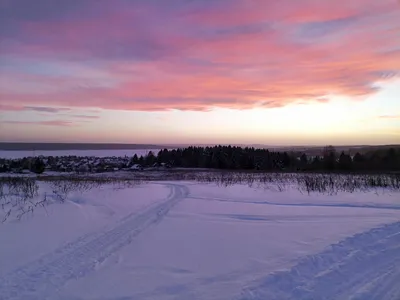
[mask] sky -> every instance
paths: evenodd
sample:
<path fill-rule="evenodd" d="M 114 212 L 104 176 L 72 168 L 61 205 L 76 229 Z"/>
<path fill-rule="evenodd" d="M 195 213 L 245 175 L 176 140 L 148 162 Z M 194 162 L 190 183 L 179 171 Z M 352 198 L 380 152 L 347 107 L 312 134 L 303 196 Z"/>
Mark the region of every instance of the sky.
<path fill-rule="evenodd" d="M 43 0 L 0 0 L 0 142 L 81 142 L 175 144 L 214 144 L 317 145 L 392 144 L 400 142 L 400 0 L 127 0 L 71 0 L 65 1 Z"/>

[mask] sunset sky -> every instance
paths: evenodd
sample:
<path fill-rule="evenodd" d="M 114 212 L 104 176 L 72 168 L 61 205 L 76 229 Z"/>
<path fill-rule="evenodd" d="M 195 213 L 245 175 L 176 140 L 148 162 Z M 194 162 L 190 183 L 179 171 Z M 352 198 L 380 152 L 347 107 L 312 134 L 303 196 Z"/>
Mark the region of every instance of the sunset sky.
<path fill-rule="evenodd" d="M 377 144 L 400 143 L 400 1 L 396 0 L 80 0 L 0 0 L 0 141 L 155 143 L 257 143 L 271 145 Z"/>

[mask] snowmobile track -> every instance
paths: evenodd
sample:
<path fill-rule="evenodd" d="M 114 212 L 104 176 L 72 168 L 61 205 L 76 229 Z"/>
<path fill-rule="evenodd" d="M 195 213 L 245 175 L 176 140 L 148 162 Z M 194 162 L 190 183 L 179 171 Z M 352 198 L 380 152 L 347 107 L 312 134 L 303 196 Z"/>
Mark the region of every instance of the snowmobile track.
<path fill-rule="evenodd" d="M 55 297 L 54 293 L 67 282 L 72 279 L 83 277 L 87 274 L 95 269 L 97 265 L 115 252 L 131 242 L 133 238 L 150 226 L 161 221 L 166 214 L 179 202 L 188 195 L 188 190 L 186 186 L 175 184 L 164 184 L 170 188 L 171 192 L 165 201 L 153 205 L 141 212 L 126 217 L 112 228 L 97 234 L 84 236 L 46 255 L 39 259 L 17 269 L 0 279 L 0 300 L 27 299 L 48 299 L 48 297 Z"/>
<path fill-rule="evenodd" d="M 332 245 L 319 254 L 305 257 L 296 265 L 289 270 L 269 275 L 254 286 L 246 290 L 241 299 L 251 299 L 255 300 L 264 299 L 273 300 L 277 299 L 282 300 L 294 299 L 299 300 L 345 300 L 400 300 L 400 222 L 398 222 L 367 231 L 346 239 L 339 243 Z"/>

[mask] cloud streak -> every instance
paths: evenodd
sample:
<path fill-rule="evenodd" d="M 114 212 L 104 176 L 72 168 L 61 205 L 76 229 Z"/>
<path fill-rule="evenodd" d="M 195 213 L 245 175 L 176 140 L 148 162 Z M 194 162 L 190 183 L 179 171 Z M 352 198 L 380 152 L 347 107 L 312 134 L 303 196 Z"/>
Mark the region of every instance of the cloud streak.
<path fill-rule="evenodd" d="M 174 0 L 167 3 L 160 1 L 91 1 L 69 1 L 59 6 L 48 0 L 37 0 L 33 8 L 29 0 L 2 1 L 0 7 L 2 22 L 0 51 L 5 59 L 0 59 L 1 79 L 8 84 L 1 88 L 0 97 L 1 101 L 0 110 L 15 108 L 30 109 L 37 112 L 60 113 L 62 109 L 56 107 L 75 107 L 149 111 L 176 109 L 187 110 L 206 110 L 216 107 L 243 109 L 259 106 L 266 107 L 279 107 L 298 102 L 328 101 L 330 96 L 337 95 L 356 98 L 377 92 L 375 82 L 398 76 L 400 68 L 400 42 L 398 38 L 400 4 L 393 0 L 356 0 L 345 2 L 301 0 L 297 1 L 245 0 L 192 1 Z M 27 60 L 23 66 L 5 62 Z"/>
<path fill-rule="evenodd" d="M 381 119 L 400 119 L 400 115 L 383 115 L 378 117 Z"/>
<path fill-rule="evenodd" d="M 70 115 L 70 117 L 81 119 L 86 119 L 90 120 L 99 119 L 99 116 L 87 115 Z"/>
<path fill-rule="evenodd" d="M 2 121 L 1 123 L 7 124 L 24 125 L 33 125 L 52 126 L 58 126 L 63 127 L 75 125 L 73 123 L 69 121 L 59 120 L 50 120 L 48 121 Z"/>
<path fill-rule="evenodd" d="M 62 108 L 48 107 L 32 106 L 34 107 L 27 106 L 23 107 L 24 110 L 28 110 L 32 111 L 48 113 L 57 113 L 65 111 L 69 111 L 71 109 L 67 108 Z"/>

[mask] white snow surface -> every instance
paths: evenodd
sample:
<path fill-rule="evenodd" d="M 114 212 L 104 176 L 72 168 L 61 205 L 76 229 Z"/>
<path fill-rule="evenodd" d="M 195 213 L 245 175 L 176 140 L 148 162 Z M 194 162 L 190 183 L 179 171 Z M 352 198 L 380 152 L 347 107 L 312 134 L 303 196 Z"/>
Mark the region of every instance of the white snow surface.
<path fill-rule="evenodd" d="M 117 190 L 107 186 L 70 196 L 67 202 L 51 204 L 44 209 L 40 208 L 20 221 L 10 221 L 0 224 L 0 299 L 126 300 L 131 299 L 235 299 L 239 300 L 284 299 L 363 299 L 400 300 L 400 194 L 392 192 L 375 192 L 329 195 L 316 194 L 304 195 L 294 189 L 282 192 L 253 188 L 243 185 L 220 187 L 216 185 L 174 181 L 170 182 L 158 182 Z M 42 193 L 49 187 L 42 183 Z"/>

